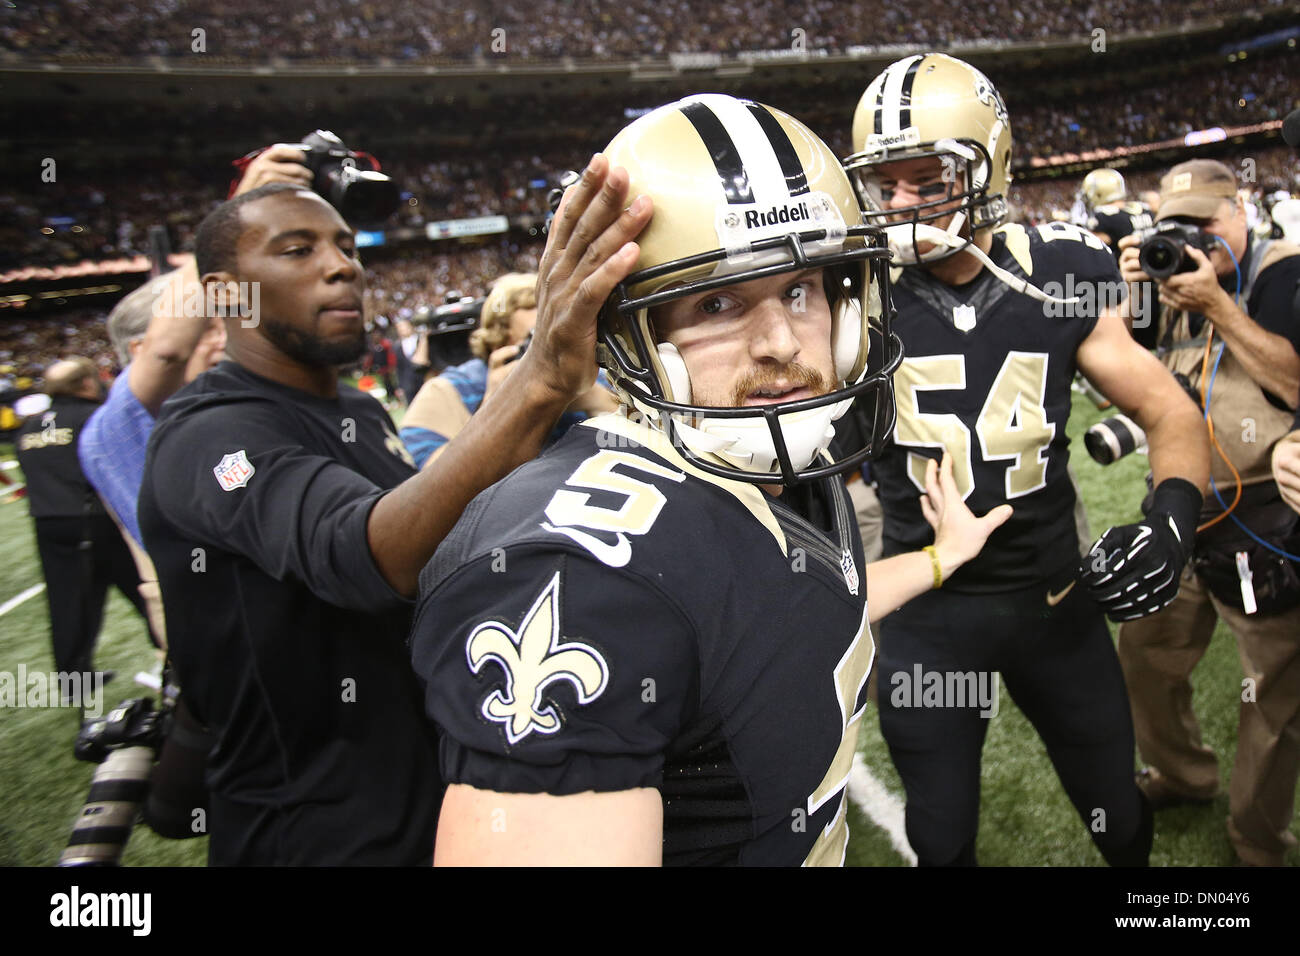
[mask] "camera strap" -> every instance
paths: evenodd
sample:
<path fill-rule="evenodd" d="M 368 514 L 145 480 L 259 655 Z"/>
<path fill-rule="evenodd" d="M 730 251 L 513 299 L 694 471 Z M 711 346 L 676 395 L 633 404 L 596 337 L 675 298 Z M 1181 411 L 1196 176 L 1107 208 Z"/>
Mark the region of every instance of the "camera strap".
<path fill-rule="evenodd" d="M 1257 241 L 1252 238 L 1249 242 L 1247 253 L 1249 260 L 1244 276 L 1238 304 L 1243 311 L 1247 311 L 1247 307 L 1254 283 L 1262 267 L 1269 249 L 1273 244 L 1275 240 L 1268 239 Z"/>

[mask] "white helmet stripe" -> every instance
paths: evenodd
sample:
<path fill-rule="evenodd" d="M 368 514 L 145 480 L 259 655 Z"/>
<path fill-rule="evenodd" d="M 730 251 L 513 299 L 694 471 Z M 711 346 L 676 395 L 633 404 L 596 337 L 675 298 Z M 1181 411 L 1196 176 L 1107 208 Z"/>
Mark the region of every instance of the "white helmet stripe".
<path fill-rule="evenodd" d="M 905 83 L 911 70 L 922 58 L 919 54 L 899 61 L 888 68 L 883 76 L 884 81 L 881 97 L 882 106 L 881 111 L 882 118 L 880 132 L 885 135 L 899 133 L 902 128 L 901 120 L 904 109 L 902 95 Z M 906 111 L 910 115 L 910 103 Z"/>
<path fill-rule="evenodd" d="M 746 172 L 753 199 L 760 207 L 787 204 L 791 199 L 789 184 L 773 146 L 758 121 L 743 102 L 732 97 L 716 94 L 703 94 L 688 98 L 707 106 L 717 117 L 729 135 L 740 158 L 743 168 Z"/>

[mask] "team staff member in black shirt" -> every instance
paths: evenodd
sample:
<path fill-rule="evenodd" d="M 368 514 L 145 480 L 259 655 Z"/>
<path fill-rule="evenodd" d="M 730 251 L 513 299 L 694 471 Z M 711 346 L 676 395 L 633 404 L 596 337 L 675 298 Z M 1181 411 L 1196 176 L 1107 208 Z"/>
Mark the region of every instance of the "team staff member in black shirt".
<path fill-rule="evenodd" d="M 51 632 L 56 670 L 61 673 L 89 672 L 108 587 L 115 584 L 144 617 L 145 605 L 137 590 L 141 581 L 127 547 L 84 474 L 77 456 L 77 441 L 87 421 L 105 397 L 93 362 L 80 357 L 53 363 L 46 372 L 45 384 L 52 403 L 44 413 L 27 418 L 17 439 L 17 456 L 26 478 L 37 543 L 47 587 Z"/>
<path fill-rule="evenodd" d="M 227 318 L 229 361 L 201 376 L 165 405 L 151 439 L 140 503 L 141 532 L 158 568 L 176 667 L 194 710 L 219 738 L 209 761 L 211 862 L 221 864 L 416 864 L 431 859 L 439 789 L 434 748 L 403 644 L 419 571 L 472 496 L 535 454 L 564 408 L 595 380 L 595 310 L 637 259 L 635 236 L 648 219 L 649 203 L 623 214 L 627 176 L 597 157 L 558 215 L 592 250 L 580 260 L 569 244 L 550 242 L 540 270 L 539 318 L 533 344 L 520 366 L 435 464 L 417 475 L 385 413 L 374 401 L 338 384 L 336 367 L 364 354 L 363 275 L 350 229 L 323 199 L 297 186 L 276 183 L 222 204 L 200 227 L 195 248 L 200 276 Z M 259 305 L 253 323 L 224 297 L 240 287 L 243 306 Z"/>

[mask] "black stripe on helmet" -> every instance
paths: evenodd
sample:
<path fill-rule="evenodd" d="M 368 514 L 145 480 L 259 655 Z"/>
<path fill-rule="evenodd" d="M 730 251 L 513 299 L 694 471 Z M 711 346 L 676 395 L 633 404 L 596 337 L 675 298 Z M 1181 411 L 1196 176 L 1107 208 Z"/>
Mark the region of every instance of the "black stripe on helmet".
<path fill-rule="evenodd" d="M 772 147 L 784 176 L 789 194 L 793 196 L 809 193 L 810 189 L 805 171 L 796 151 L 789 137 L 774 115 L 765 106 L 752 102 L 747 102 L 748 109 L 758 122 L 762 130 Z"/>
<path fill-rule="evenodd" d="M 885 85 L 885 80 L 888 70 L 885 73 L 881 74 L 877 81 L 874 109 L 874 133 L 879 134 L 883 133 L 883 93 Z"/>
<path fill-rule="evenodd" d="M 907 69 L 901 89 L 899 101 L 900 107 L 899 129 L 904 130 L 912 125 L 911 116 L 911 94 L 917 72 L 924 58 L 918 56 Z"/>
<path fill-rule="evenodd" d="M 710 155 L 717 171 L 728 204 L 751 204 L 755 201 L 748 179 L 748 174 L 733 140 L 715 113 L 703 102 L 695 101 L 682 106 L 681 111 L 693 125 Z"/>

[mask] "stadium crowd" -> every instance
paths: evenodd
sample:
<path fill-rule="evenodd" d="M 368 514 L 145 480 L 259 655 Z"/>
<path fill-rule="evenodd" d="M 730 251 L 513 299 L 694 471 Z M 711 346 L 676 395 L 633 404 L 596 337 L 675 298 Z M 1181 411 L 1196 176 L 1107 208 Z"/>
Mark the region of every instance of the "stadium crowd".
<path fill-rule="evenodd" d="M 199 220 L 223 194 L 228 168 L 217 162 L 203 170 L 162 165 L 157 160 L 98 172 L 88 181 L 79 170 L 67 170 L 39 192 L 15 187 L 0 190 L 0 272 L 24 265 L 49 265 L 146 253 L 149 225 L 166 224 L 173 248 L 187 248 Z M 545 211 L 545 194 L 561 172 L 582 159 L 573 155 L 575 138 L 595 142 L 606 140 L 625 119 L 620 104 L 578 101 L 565 110 L 543 108 L 529 97 L 505 100 L 478 123 L 470 144 L 458 146 L 452 156 L 431 160 L 410 143 L 383 149 L 381 160 L 409 196 L 388 227 L 416 226 L 432 220 L 497 214 L 541 216 Z M 1235 126 L 1278 119 L 1295 106 L 1293 53 L 1214 73 L 1202 72 L 1100 99 L 1093 91 L 1045 104 L 1011 86 L 1008 106 L 1015 112 L 1019 162 L 1098 147 L 1113 148 L 1181 138 L 1192 130 L 1213 126 Z M 805 91 L 792 95 L 791 112 L 802 117 L 842 155 L 850 151 L 845 115 L 852 107 L 853 97 L 821 96 Z M 547 118 L 525 128 L 532 134 L 518 146 L 503 138 L 519 115 Z M 344 115 L 319 122 L 362 131 L 372 128 L 363 117 Z M 592 123 L 592 115 L 608 117 L 604 123 Z"/>
<path fill-rule="evenodd" d="M 473 246 L 367 250 L 363 255 L 367 269 L 366 313 L 382 327 L 414 316 L 420 308 L 438 306 L 450 292 L 481 298 L 497 275 L 536 270 L 542 245 L 540 236 L 529 237 L 517 232 Z M 62 231 L 43 239 L 69 256 L 79 249 L 86 258 L 145 253 L 149 204 L 142 196 L 152 197 L 155 211 L 160 205 L 180 247 L 185 249 L 206 205 L 199 197 L 206 191 L 189 176 L 175 179 L 194 191 L 187 197 L 155 182 L 134 197 L 123 191 L 123 207 L 131 218 L 114 219 L 112 206 L 101 189 L 76 193 L 97 211 L 82 233 Z M 468 216 L 508 210 L 508 215 L 543 213 L 545 190 L 516 185 L 548 168 L 547 160 L 535 157 L 510 164 L 481 189 L 457 189 L 456 163 L 396 164 L 394 174 L 419 191 L 422 203 L 404 207 L 394 216 L 394 224 L 414 225 L 432 210 L 451 216 Z M 89 357 L 109 374 L 118 368 L 102 324 L 105 309 L 78 309 L 60 314 L 57 320 L 33 319 L 0 321 L 0 367 L 10 367 L 9 379 L 37 380 L 43 368 L 70 353 Z M 1068 218 L 1077 199 L 1081 174 L 1062 178 L 1013 183 L 1009 196 L 1014 217 L 1028 225 Z M 1243 171 L 1243 185 L 1250 186 L 1245 171 L 1255 178 L 1252 198 L 1258 203 L 1264 193 L 1278 188 L 1300 194 L 1300 166 L 1292 149 L 1278 147 L 1223 156 L 1223 163 Z M 51 258 L 21 253 L 20 226 L 11 221 L 0 227 L 0 237 L 12 240 L 4 263 L 50 264 Z M 1160 169 L 1125 171 L 1131 197 L 1158 188 Z M 0 208 L 34 217 L 36 211 L 14 195 L 0 194 Z M 117 247 L 106 240 L 109 233 L 127 238 Z M 563 162 L 555 157 L 554 170 Z"/>
<path fill-rule="evenodd" d="M 195 52 L 230 61 L 309 60 L 314 62 L 467 60 L 505 55 L 527 58 L 632 59 L 697 51 L 727 54 L 791 48 L 797 28 L 807 49 L 841 52 L 856 45 L 920 44 L 939 47 L 963 41 L 995 40 L 1028 41 L 1088 35 L 1098 27 L 1119 33 L 1175 28 L 1241 12 L 1235 0 L 1195 0 L 1176 7 L 1139 0 L 1117 0 L 1101 8 L 1089 0 L 1067 2 L 991 0 L 964 9 L 969 15 L 954 17 L 950 6 L 937 0 L 893 0 L 845 5 L 824 0 L 766 4 L 747 8 L 741 17 L 728 5 L 690 3 L 685 0 L 623 0 L 616 7 L 602 0 L 515 2 L 468 2 L 445 7 L 403 4 L 397 0 L 317 0 L 288 7 L 267 7 L 256 0 L 130 0 L 108 9 L 84 0 L 58 0 L 37 5 L 8 5 L 0 22 L 0 47 L 20 57 L 95 62 L 144 57 L 186 57 Z M 1282 8 L 1286 0 L 1261 0 L 1256 9 Z M 204 30 L 201 52 L 196 50 L 194 30 Z"/>

